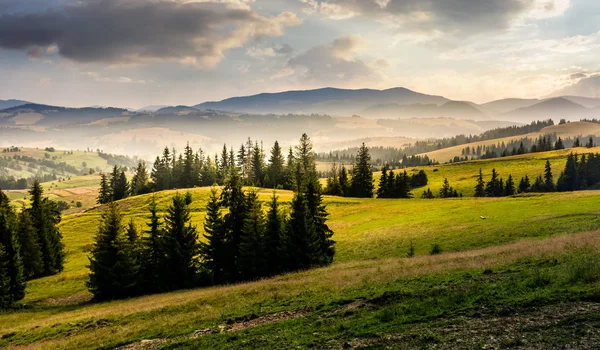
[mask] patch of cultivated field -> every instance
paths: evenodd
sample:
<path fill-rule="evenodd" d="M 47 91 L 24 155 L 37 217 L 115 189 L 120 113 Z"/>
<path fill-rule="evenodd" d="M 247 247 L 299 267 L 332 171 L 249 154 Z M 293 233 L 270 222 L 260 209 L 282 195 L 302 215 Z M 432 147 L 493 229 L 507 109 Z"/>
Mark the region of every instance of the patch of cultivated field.
<path fill-rule="evenodd" d="M 95 206 L 100 180 L 100 175 L 94 174 L 92 175 L 78 176 L 74 176 L 68 179 L 61 181 L 56 181 L 46 182 L 41 184 L 45 192 L 46 196 L 55 201 L 65 201 L 71 205 L 70 209 L 66 210 L 63 214 L 72 214 L 86 210 Z M 19 208 L 28 204 L 29 195 L 27 190 L 7 190 L 6 193 L 14 206 Z M 82 202 L 82 207 L 75 207 L 78 201 Z"/>

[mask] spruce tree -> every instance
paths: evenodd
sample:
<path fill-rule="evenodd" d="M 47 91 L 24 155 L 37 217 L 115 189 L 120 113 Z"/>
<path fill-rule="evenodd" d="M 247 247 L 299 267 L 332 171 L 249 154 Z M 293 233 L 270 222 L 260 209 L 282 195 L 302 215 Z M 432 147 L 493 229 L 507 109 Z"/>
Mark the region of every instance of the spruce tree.
<path fill-rule="evenodd" d="M 382 168 L 381 176 L 380 177 L 379 184 L 377 192 L 377 198 L 387 198 L 386 187 L 387 187 L 388 175 L 388 166 L 386 163 Z"/>
<path fill-rule="evenodd" d="M 0 244 L 0 310 L 5 309 L 11 306 L 15 301 L 10 291 L 11 280 L 8 274 L 9 269 L 9 265 L 10 259 L 7 252 L 2 244 Z"/>
<path fill-rule="evenodd" d="M 291 214 L 286 226 L 286 234 L 287 238 L 286 247 L 286 267 L 288 271 L 302 269 L 306 269 L 314 265 L 315 257 L 315 252 L 317 248 L 317 243 L 315 231 L 309 216 L 309 211 L 306 202 L 304 194 L 300 192 L 296 192 L 291 204 Z"/>
<path fill-rule="evenodd" d="M 299 145 L 296 146 L 293 159 L 295 162 L 294 167 L 295 167 L 294 171 L 295 189 L 298 191 L 304 191 L 308 183 L 313 182 L 319 182 L 316 170 L 315 157 L 313 150 L 313 143 L 305 132 L 301 137 Z"/>
<path fill-rule="evenodd" d="M 594 137 L 590 136 L 586 145 L 587 148 L 592 148 L 594 147 L 594 143 L 593 138 Z"/>
<path fill-rule="evenodd" d="M 204 225 L 204 234 L 205 242 L 200 242 L 200 253 L 202 257 L 204 265 L 212 276 L 213 283 L 219 284 L 228 282 L 234 280 L 235 273 L 232 269 L 231 259 L 233 258 L 229 251 L 229 240 L 222 216 L 220 210 L 221 209 L 217 190 L 213 187 L 206 209 L 206 213 Z"/>
<path fill-rule="evenodd" d="M 269 164 L 267 168 L 267 175 L 268 181 L 267 185 L 273 188 L 283 187 L 285 183 L 285 172 L 284 165 L 285 161 L 282 152 L 283 151 L 276 140 L 271 150 L 271 155 L 269 159 Z"/>
<path fill-rule="evenodd" d="M 440 198 L 449 198 L 453 196 L 453 190 L 449 183 L 448 179 L 446 178 L 444 178 L 443 184 L 441 189 L 440 190 L 439 194 Z"/>
<path fill-rule="evenodd" d="M 364 142 L 358 151 L 352 173 L 350 188 L 350 194 L 352 197 L 365 198 L 372 198 L 374 189 L 373 178 L 373 173 L 371 165 L 371 157 L 368 149 Z"/>
<path fill-rule="evenodd" d="M 343 164 L 340 171 L 339 180 L 341 195 L 344 196 L 348 196 L 349 192 L 349 186 L 348 173 L 344 165 Z"/>
<path fill-rule="evenodd" d="M 555 188 L 553 180 L 553 176 L 550 161 L 549 163 L 548 159 L 545 165 L 544 178 L 544 187 L 545 191 L 554 191 Z"/>
<path fill-rule="evenodd" d="M 531 187 L 530 181 L 527 175 L 525 177 L 521 178 L 518 189 L 519 194 L 520 193 L 522 193 L 530 191 Z"/>
<path fill-rule="evenodd" d="M 6 297 L 7 301 L 0 301 L 0 303 L 5 303 L 17 301 L 23 299 L 25 295 L 25 280 L 23 266 L 23 262 L 21 258 L 20 249 L 17 232 L 17 218 L 15 213 L 8 203 L 0 203 L 0 247 L 1 247 L 0 259 L 4 260 L 0 263 L 0 267 L 3 266 L 4 275 L 8 282 L 8 287 L 7 291 L 10 297 Z M 4 299 L 0 295 L 0 299 Z"/>
<path fill-rule="evenodd" d="M 43 190 L 37 178 L 33 183 L 29 192 L 31 203 L 31 207 L 26 209 L 32 220 L 36 233 L 36 239 L 41 250 L 44 268 L 43 276 L 54 275 L 63 269 L 64 257 L 64 246 L 62 242 L 62 235 L 57 226 L 61 219 L 60 214 L 55 203 L 43 197 Z"/>
<path fill-rule="evenodd" d="M 327 182 L 325 192 L 325 194 L 337 196 L 342 196 L 342 190 L 340 184 L 339 177 L 339 173 L 338 166 L 336 162 L 333 162 L 331 166 L 331 176 L 327 178 Z"/>
<path fill-rule="evenodd" d="M 128 184 L 126 176 L 123 170 L 115 165 L 111 174 L 110 183 L 111 190 L 112 196 L 111 200 L 117 201 L 126 198 L 129 191 L 128 188 Z"/>
<path fill-rule="evenodd" d="M 309 183 L 306 192 L 306 202 L 308 210 L 310 225 L 314 231 L 314 237 L 315 241 L 313 259 L 313 265 L 327 265 L 332 262 L 335 252 L 334 246 L 335 242 L 332 238 L 333 232 L 326 223 L 328 215 L 326 207 L 322 202 L 322 196 L 317 186 L 313 183 Z"/>
<path fill-rule="evenodd" d="M 501 180 L 498 176 L 498 174 L 495 169 L 492 169 L 492 176 L 489 182 L 487 183 L 485 188 L 486 196 L 491 197 L 499 197 L 503 195 L 504 189 Z"/>
<path fill-rule="evenodd" d="M 24 210 L 19 214 L 17 229 L 19 242 L 21 249 L 21 256 L 23 261 L 24 271 L 24 275 L 26 279 L 31 279 L 43 275 L 44 267 L 42 253 L 38 242 L 36 238 L 36 232 L 32 220 L 28 211 Z"/>
<path fill-rule="evenodd" d="M 229 261 L 232 265 L 227 271 L 239 271 L 238 264 L 240 242 L 240 238 L 247 212 L 245 195 L 242 189 L 241 180 L 237 171 L 231 171 L 229 176 L 221 193 L 220 200 L 221 206 L 228 208 L 228 212 L 224 216 L 225 230 L 228 237 L 227 242 L 228 245 L 227 250 L 230 255 Z M 235 275 L 231 278 L 237 278 Z"/>
<path fill-rule="evenodd" d="M 131 183 L 130 190 L 131 195 L 138 195 L 143 194 L 149 192 L 148 185 L 149 179 L 145 161 L 139 161 L 139 162 L 134 172 Z"/>
<path fill-rule="evenodd" d="M 157 204 L 153 196 L 148 209 L 150 213 L 146 226 L 145 235 L 142 239 L 142 248 L 141 271 L 143 282 L 142 288 L 147 292 L 164 291 L 166 287 L 163 281 L 164 277 L 168 272 L 165 268 L 164 264 L 165 260 L 163 244 L 163 232 L 158 212 Z"/>
<path fill-rule="evenodd" d="M 170 273 L 166 276 L 166 285 L 171 289 L 176 289 L 192 287 L 197 283 L 198 273 L 198 264 L 196 260 L 198 253 L 198 235 L 196 227 L 192 226 L 189 207 L 186 204 L 185 199 L 181 194 L 177 194 L 172 198 L 172 202 L 167 211 L 165 218 L 165 228 L 163 238 L 164 253 L 166 257 L 165 266 Z"/>
<path fill-rule="evenodd" d="M 280 211 L 277 197 L 274 192 L 271 201 L 269 204 L 265 228 L 265 241 L 264 250 L 266 269 L 267 275 L 273 275 L 281 271 L 281 265 L 285 262 L 284 245 L 285 236 L 284 231 L 284 219 Z"/>
<path fill-rule="evenodd" d="M 106 300 L 122 298 L 134 295 L 137 290 L 137 283 L 138 266 L 134 255 L 130 248 L 131 247 L 125 234 L 125 228 L 122 222 L 122 216 L 116 203 L 111 203 L 103 214 L 102 219 L 89 260 L 90 275 L 87 284 L 88 288 L 96 300 Z"/>
<path fill-rule="evenodd" d="M 515 187 L 513 178 L 511 174 L 509 174 L 508 178 L 505 184 L 504 191 L 504 195 L 507 196 L 511 196 L 515 194 Z"/>
<path fill-rule="evenodd" d="M 101 173 L 101 178 L 99 194 L 97 199 L 97 203 L 100 204 L 105 204 L 111 201 L 112 201 L 112 193 L 107 176 L 105 173 Z"/>
<path fill-rule="evenodd" d="M 258 142 L 256 142 L 252 154 L 252 185 L 260 187 L 264 187 L 265 169 L 264 159 L 264 155 L 262 147 L 259 148 Z"/>
<path fill-rule="evenodd" d="M 254 279 L 264 276 L 266 272 L 264 249 L 265 243 L 265 220 L 261 205 L 255 192 L 251 192 L 246 195 L 246 205 L 247 211 L 242 230 L 240 240 L 239 272 L 243 279 Z"/>
<path fill-rule="evenodd" d="M 477 197 L 485 197 L 486 194 L 485 189 L 485 183 L 483 179 L 483 176 L 482 169 L 480 169 L 479 174 L 475 188 L 475 192 L 474 196 Z"/>

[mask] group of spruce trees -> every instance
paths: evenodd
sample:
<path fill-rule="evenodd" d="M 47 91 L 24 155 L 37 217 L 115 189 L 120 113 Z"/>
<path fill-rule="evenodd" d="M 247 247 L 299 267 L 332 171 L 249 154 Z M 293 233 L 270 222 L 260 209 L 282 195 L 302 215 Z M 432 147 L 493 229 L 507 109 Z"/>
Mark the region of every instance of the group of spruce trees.
<path fill-rule="evenodd" d="M 577 154 L 571 153 L 567 158 L 567 160 L 564 171 L 560 175 L 557 182 L 557 191 L 572 191 L 596 188 L 600 182 L 600 154 L 583 154 L 580 158 Z"/>
<path fill-rule="evenodd" d="M 0 308 L 5 308 L 24 297 L 26 281 L 35 278 L 52 275 L 62 271 L 65 253 L 61 234 L 57 226 L 61 219 L 59 211 L 55 202 L 43 197 L 43 190 L 39 182 L 35 179 L 29 192 L 31 205 L 18 213 L 10 206 L 8 197 L 0 190 Z"/>
<path fill-rule="evenodd" d="M 214 188 L 207 204 L 204 228 L 204 240 L 200 242 L 197 228 L 191 222 L 189 206 L 192 202 L 191 194 L 175 195 L 163 219 L 159 217 L 156 203 L 152 201 L 146 229 L 141 236 L 132 221 L 126 225 L 116 203 L 110 203 L 103 217 L 90 258 L 90 276 L 88 287 L 98 301 L 204 285 L 229 283 L 260 278 L 284 272 L 331 264 L 335 252 L 332 232 L 326 224 L 328 214 L 323 203 L 310 139 L 304 134 L 288 166 L 293 172 L 293 182 L 294 194 L 289 215 L 283 212 L 275 195 L 268 204 L 266 216 L 256 193 L 243 190 L 244 181 L 240 167 L 230 167 L 220 194 Z"/>
<path fill-rule="evenodd" d="M 325 189 L 325 194 L 349 197 L 366 198 L 371 198 L 376 194 L 378 198 L 408 198 L 412 197 L 411 192 L 412 188 L 425 186 L 428 181 L 427 176 L 423 170 L 417 174 L 410 176 L 405 171 L 395 175 L 386 163 L 382 169 L 382 176 L 376 193 L 374 193 L 375 189 L 373 175 L 373 168 L 371 162 L 371 158 L 368 147 L 363 143 L 358 152 L 350 176 L 344 166 L 338 167 L 337 163 L 333 163 L 330 174 L 327 180 L 327 185 Z"/>
<path fill-rule="evenodd" d="M 420 170 L 417 174 L 410 175 L 405 171 L 395 174 L 393 170 L 389 170 L 389 166 L 385 165 L 383 166 L 381 175 L 377 192 L 377 198 L 412 198 L 411 190 L 414 188 L 426 186 L 428 182 L 427 176 L 424 170 Z"/>

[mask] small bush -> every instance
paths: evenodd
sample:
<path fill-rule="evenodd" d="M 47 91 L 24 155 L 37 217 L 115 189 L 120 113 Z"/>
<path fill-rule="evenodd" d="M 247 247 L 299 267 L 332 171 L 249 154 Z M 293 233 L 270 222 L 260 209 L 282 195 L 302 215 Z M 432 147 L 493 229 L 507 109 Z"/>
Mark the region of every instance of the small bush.
<path fill-rule="evenodd" d="M 442 253 L 442 249 L 440 245 L 438 243 L 434 243 L 436 244 L 433 244 L 431 249 L 430 252 L 431 255 L 437 255 Z"/>
<path fill-rule="evenodd" d="M 81 208 L 83 205 L 81 201 L 77 201 L 76 203 L 76 207 L 79 208 Z"/>
<path fill-rule="evenodd" d="M 411 239 L 410 243 L 409 250 L 407 254 L 407 257 L 410 258 L 415 256 L 415 251 L 413 242 Z"/>

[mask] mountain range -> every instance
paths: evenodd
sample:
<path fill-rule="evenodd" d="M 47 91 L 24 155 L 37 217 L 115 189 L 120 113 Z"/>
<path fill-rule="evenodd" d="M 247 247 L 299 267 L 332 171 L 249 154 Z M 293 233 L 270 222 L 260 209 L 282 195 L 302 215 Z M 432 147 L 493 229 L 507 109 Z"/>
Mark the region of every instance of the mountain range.
<path fill-rule="evenodd" d="M 365 89 L 354 90 L 330 88 L 311 90 L 277 92 L 230 98 L 220 101 L 205 102 L 192 106 L 149 106 L 133 111 L 117 108 L 72 108 L 41 105 L 18 100 L 0 100 L 0 124 L 6 124 L 17 115 L 24 114 L 29 115 L 31 120 L 39 119 L 33 124 L 54 125 L 61 123 L 73 123 L 90 122 L 103 118 L 121 116 L 127 113 L 142 114 L 166 114 L 185 115 L 196 111 L 209 110 L 236 113 L 261 114 L 325 114 L 335 116 L 347 116 L 358 115 L 369 119 L 448 118 L 482 121 L 491 120 L 501 120 L 526 123 L 535 120 L 552 118 L 556 120 L 560 119 L 577 120 L 584 118 L 600 118 L 600 99 L 577 96 L 567 96 L 543 99 L 526 99 L 508 98 L 481 104 L 465 101 L 454 101 L 441 96 L 424 94 L 404 88 L 395 88 L 383 90 Z"/>

